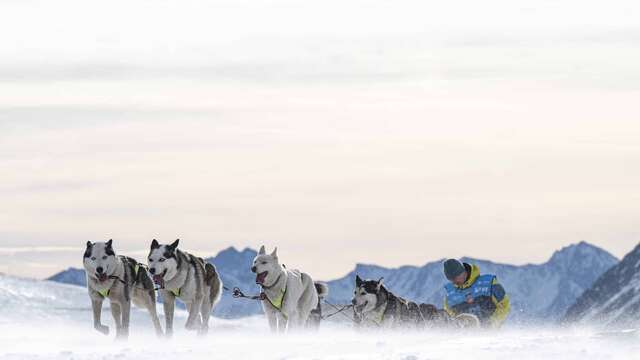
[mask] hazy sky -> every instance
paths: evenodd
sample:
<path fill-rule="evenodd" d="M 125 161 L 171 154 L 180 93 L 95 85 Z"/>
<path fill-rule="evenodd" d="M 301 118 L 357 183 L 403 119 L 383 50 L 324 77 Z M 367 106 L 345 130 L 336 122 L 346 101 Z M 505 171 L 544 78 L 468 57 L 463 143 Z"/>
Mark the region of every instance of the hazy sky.
<path fill-rule="evenodd" d="M 393 266 L 466 255 L 513 263 L 543 262 L 559 247 L 585 239 L 621 257 L 640 240 L 640 4 L 636 1 L 368 1 L 338 0 L 318 1 L 33 1 L 0 2 L 0 257 L 0 272 L 42 277 L 69 266 L 80 266 L 85 241 L 113 238 L 117 249 L 143 259 L 152 237 L 166 242 L 179 237 L 184 248 L 205 256 L 229 246 L 279 245 L 282 261 L 324 279 L 343 275 L 358 261 Z"/>

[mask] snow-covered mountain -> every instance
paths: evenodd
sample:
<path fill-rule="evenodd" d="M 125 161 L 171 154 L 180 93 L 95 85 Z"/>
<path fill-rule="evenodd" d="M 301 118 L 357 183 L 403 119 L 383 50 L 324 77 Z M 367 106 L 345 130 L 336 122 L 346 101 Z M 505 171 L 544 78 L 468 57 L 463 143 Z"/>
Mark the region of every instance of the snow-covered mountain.
<path fill-rule="evenodd" d="M 551 320 L 560 318 L 569 306 L 602 274 L 618 262 L 616 258 L 604 250 L 584 242 L 580 242 L 555 252 L 549 261 L 542 264 L 518 266 L 494 263 L 490 261 L 468 258 L 461 259 L 479 266 L 482 273 L 491 273 L 496 274 L 510 296 L 512 309 L 511 314 L 511 321 Z M 442 271 L 442 260 L 428 263 L 421 267 L 407 266 L 393 269 L 372 265 L 358 264 L 354 270 L 342 278 L 329 282 L 330 289 L 329 300 L 338 303 L 344 303 L 351 300 L 356 273 L 365 278 L 377 279 L 383 277 L 386 285 L 395 293 L 406 298 L 435 304 L 441 308 L 444 295 L 443 286 L 445 282 Z"/>
<path fill-rule="evenodd" d="M 86 286 L 86 275 L 84 270 L 76 268 L 71 267 L 56 274 L 46 279 L 53 281 L 68 284 L 82 286 Z"/>
<path fill-rule="evenodd" d="M 576 301 L 567 311 L 562 321 L 569 322 L 596 322 L 603 325 L 614 326 L 627 326 L 638 323 L 640 319 L 640 243 L 616 265 L 606 272 L 586 291 Z"/>
<path fill-rule="evenodd" d="M 246 248 L 240 252 L 232 246 L 218 253 L 215 257 L 205 259 L 215 265 L 221 276 L 224 286 L 231 290 L 234 287 L 238 287 L 247 294 L 256 294 L 260 292 L 259 288 L 255 283 L 255 276 L 250 270 L 252 262 L 258 251 Z M 262 309 L 259 302 L 245 299 L 234 299 L 231 295 L 231 291 L 225 290 L 219 303 L 214 311 L 214 315 L 225 318 L 234 318 L 262 313 Z"/>
<path fill-rule="evenodd" d="M 563 248 L 555 253 L 545 264 L 516 266 L 469 258 L 462 260 L 478 264 L 484 273 L 494 273 L 507 290 L 512 300 L 512 320 L 535 320 L 558 319 L 575 300 L 584 291 L 603 273 L 617 263 L 617 259 L 604 250 L 589 244 L 583 242 Z M 328 300 L 335 303 L 350 303 L 355 274 L 368 278 L 384 277 L 386 285 L 394 292 L 405 297 L 442 306 L 444 278 L 442 272 L 442 261 L 434 261 L 421 267 L 407 266 L 392 269 L 373 265 L 358 264 L 354 270 L 340 279 L 329 281 L 330 291 Z M 255 294 L 260 291 L 254 282 L 254 275 L 249 270 L 251 262 L 256 255 L 256 251 L 248 248 L 240 251 L 232 247 L 222 251 L 217 255 L 206 260 L 216 265 L 226 286 L 230 288 L 237 286 L 248 294 Z M 230 291 L 225 291 L 220 303 L 216 308 L 214 315 L 225 318 L 232 318 L 262 313 L 259 302 L 232 298 Z M 84 286 L 84 271 L 72 268 L 52 276 L 50 280 Z"/>

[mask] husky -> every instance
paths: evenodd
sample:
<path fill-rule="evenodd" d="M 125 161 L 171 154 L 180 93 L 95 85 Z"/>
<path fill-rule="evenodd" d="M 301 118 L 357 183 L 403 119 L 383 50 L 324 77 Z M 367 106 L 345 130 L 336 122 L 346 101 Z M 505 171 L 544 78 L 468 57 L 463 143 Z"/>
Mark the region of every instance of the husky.
<path fill-rule="evenodd" d="M 154 282 L 160 289 L 159 291 L 163 299 L 167 335 L 171 336 L 173 332 L 173 322 L 175 299 L 179 298 L 186 306 L 188 311 L 188 318 L 185 327 L 189 330 L 195 330 L 202 335 L 208 333 L 208 325 L 211 312 L 220 299 L 223 287 L 220 277 L 214 265 L 206 263 L 203 259 L 182 251 L 178 249 L 179 238 L 169 245 L 161 245 L 157 240 L 153 238 L 148 259 L 148 266 Z"/>
<path fill-rule="evenodd" d="M 270 328 L 273 332 L 281 332 L 305 328 L 317 328 L 321 319 L 320 300 L 328 295 L 328 286 L 320 282 L 314 282 L 309 275 L 298 270 L 289 270 L 279 263 L 276 247 L 271 254 L 267 254 L 263 245 L 252 263 L 251 271 L 257 275 L 255 281 L 262 289 L 262 306 L 267 317 Z"/>
<path fill-rule="evenodd" d="M 111 238 L 108 242 L 87 242 L 83 258 L 83 265 L 86 273 L 88 290 L 92 306 L 94 328 L 105 335 L 109 335 L 109 327 L 101 323 L 101 311 L 103 302 L 107 297 L 110 301 L 110 309 L 116 325 L 116 338 L 127 339 L 129 332 L 131 302 L 140 307 L 147 309 L 150 315 L 157 335 L 162 336 L 162 330 L 156 310 L 156 300 L 155 291 L 152 280 L 145 269 L 135 260 L 129 257 L 116 255 L 113 249 L 113 242 Z"/>
<path fill-rule="evenodd" d="M 377 280 L 363 280 L 356 274 L 354 296 L 352 300 L 355 322 L 360 327 L 399 328 L 422 328 L 428 326 L 441 326 L 449 323 L 449 315 L 443 310 L 437 309 L 434 305 L 428 304 L 417 304 L 402 298 L 395 295 L 386 288 L 383 283 L 383 279 Z"/>

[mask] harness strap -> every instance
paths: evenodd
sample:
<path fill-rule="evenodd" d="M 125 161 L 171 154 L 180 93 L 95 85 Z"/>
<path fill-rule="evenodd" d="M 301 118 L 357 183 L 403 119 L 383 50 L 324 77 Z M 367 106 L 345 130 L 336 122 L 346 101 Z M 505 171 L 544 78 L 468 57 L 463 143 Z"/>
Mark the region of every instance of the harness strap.
<path fill-rule="evenodd" d="M 385 312 L 383 311 L 379 313 L 379 314 L 372 318 L 366 320 L 369 320 L 376 324 L 376 325 L 381 326 L 382 323 L 384 319 L 384 316 Z"/>
<path fill-rule="evenodd" d="M 179 289 L 168 289 L 168 291 L 172 293 L 174 296 L 179 297 L 180 297 L 181 292 L 181 288 L 177 288 Z"/>
<path fill-rule="evenodd" d="M 274 300 L 270 299 L 264 291 L 261 294 L 261 298 L 264 293 L 264 297 L 275 309 L 280 310 L 282 309 L 284 299 L 286 292 L 287 283 L 285 278 L 284 286 L 281 290 L 278 296 Z M 273 283 L 273 284 L 269 286 L 261 285 L 262 289 L 270 289 L 276 286 L 284 274 L 281 273 L 278 277 Z"/>
<path fill-rule="evenodd" d="M 111 287 L 109 287 L 109 288 L 97 291 L 103 298 L 107 298 L 110 294 Z M 136 262 L 133 267 L 134 275 L 134 279 L 137 279 L 137 277 L 141 264 L 140 264 Z M 128 285 L 126 281 L 114 275 L 110 275 L 109 278 L 120 282 L 123 284 Z M 125 257 L 125 263 L 127 262 Z M 137 280 L 134 280 L 134 284 L 135 282 Z"/>
<path fill-rule="evenodd" d="M 265 297 L 269 302 L 272 306 L 278 310 L 281 310 L 283 305 L 284 299 L 286 292 L 286 284 L 285 282 L 285 287 L 281 290 L 278 296 L 274 299 L 273 300 L 268 297 L 265 292 Z"/>

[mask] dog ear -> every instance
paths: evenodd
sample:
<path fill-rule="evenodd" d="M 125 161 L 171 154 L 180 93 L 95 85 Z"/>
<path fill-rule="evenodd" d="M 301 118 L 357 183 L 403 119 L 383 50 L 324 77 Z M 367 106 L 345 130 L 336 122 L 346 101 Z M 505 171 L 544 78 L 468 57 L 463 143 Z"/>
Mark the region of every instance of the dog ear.
<path fill-rule="evenodd" d="M 112 246 L 113 241 L 114 240 L 110 239 L 105 243 L 105 253 L 110 256 L 115 256 L 115 253 Z"/>
<path fill-rule="evenodd" d="M 277 258 L 278 257 L 277 252 L 277 247 L 275 247 L 273 251 L 270 255 L 271 256 L 274 258 Z"/>
<path fill-rule="evenodd" d="M 153 239 L 151 245 L 151 250 L 156 249 L 160 247 L 160 245 L 156 239 Z"/>
<path fill-rule="evenodd" d="M 362 285 L 363 281 L 359 276 L 360 275 L 356 275 L 356 277 L 355 282 L 357 287 L 360 287 Z"/>
<path fill-rule="evenodd" d="M 264 245 L 262 245 L 259 250 L 258 254 L 261 255 L 265 255 L 266 253 L 266 251 Z"/>
<path fill-rule="evenodd" d="M 86 249 L 84 254 L 83 257 L 86 258 L 90 257 L 91 255 L 93 244 L 91 241 L 87 241 L 86 245 Z"/>
<path fill-rule="evenodd" d="M 179 240 L 181 239 L 176 239 L 169 247 L 173 250 L 174 250 L 178 247 L 179 243 Z"/>
<path fill-rule="evenodd" d="M 377 282 L 376 288 L 378 292 L 379 291 L 383 284 L 383 279 L 385 278 L 381 277 Z"/>

